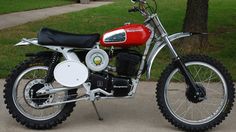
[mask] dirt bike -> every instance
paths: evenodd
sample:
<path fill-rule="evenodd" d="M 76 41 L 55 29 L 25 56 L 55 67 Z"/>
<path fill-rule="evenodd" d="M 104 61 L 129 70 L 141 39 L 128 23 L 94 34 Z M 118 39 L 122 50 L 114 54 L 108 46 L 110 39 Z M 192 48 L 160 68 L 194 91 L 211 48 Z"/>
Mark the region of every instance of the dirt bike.
<path fill-rule="evenodd" d="M 231 76 L 223 65 L 213 58 L 203 55 L 189 55 L 181 57 L 176 52 L 171 43 L 175 40 L 193 35 L 193 33 L 177 33 L 169 36 L 162 24 L 154 9 L 150 6 L 146 0 L 132 0 L 132 2 L 138 4 L 128 11 L 131 12 L 140 12 L 145 18 L 144 24 L 126 24 L 118 28 L 108 31 L 101 36 L 98 34 L 75 34 L 63 32 L 47 28 L 42 28 L 38 34 L 38 38 L 28 39 L 21 39 L 23 40 L 15 45 L 20 46 L 34 45 L 43 47 L 50 50 L 27 54 L 29 58 L 20 64 L 14 69 L 6 80 L 4 95 L 6 105 L 9 112 L 16 121 L 29 128 L 36 129 L 49 129 L 63 122 L 70 114 L 73 110 L 76 101 L 88 100 L 92 102 L 94 108 L 99 119 L 102 120 L 95 104 L 95 100 L 107 99 L 126 98 L 130 98 L 135 95 L 141 75 L 146 74 L 148 80 L 150 76 L 153 62 L 157 55 L 164 47 L 168 48 L 172 56 L 173 61 L 168 65 L 162 73 L 157 85 L 156 92 L 156 96 L 160 111 L 169 122 L 180 129 L 188 131 L 202 131 L 210 129 L 221 123 L 232 109 L 235 91 Z M 145 48 L 142 54 L 130 47 L 141 46 L 145 44 Z M 81 89 L 81 93 L 76 91 Z M 99 48 L 102 46 L 107 48 Z"/>

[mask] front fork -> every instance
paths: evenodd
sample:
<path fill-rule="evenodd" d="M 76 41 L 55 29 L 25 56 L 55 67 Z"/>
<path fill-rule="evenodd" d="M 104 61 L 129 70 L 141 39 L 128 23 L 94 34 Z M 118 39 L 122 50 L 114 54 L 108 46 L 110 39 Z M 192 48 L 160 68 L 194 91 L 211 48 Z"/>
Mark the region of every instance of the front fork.
<path fill-rule="evenodd" d="M 205 93 L 199 85 L 197 85 L 197 84 L 189 71 L 176 52 L 171 43 L 169 40 L 168 36 L 164 37 L 164 41 L 165 41 L 173 57 L 174 64 L 177 66 L 181 73 L 184 77 L 187 85 L 188 85 L 188 90 L 189 90 L 191 95 L 194 96 L 191 98 L 193 98 L 200 101 L 200 99 L 204 98 L 205 97 Z"/>
<path fill-rule="evenodd" d="M 173 47 L 168 37 L 168 35 L 160 20 L 157 15 L 158 14 L 153 14 L 155 15 L 150 16 L 150 21 L 151 19 L 153 23 L 156 28 L 159 32 L 166 43 L 174 59 L 173 60 L 176 66 L 177 66 L 181 73 L 184 77 L 187 85 L 188 85 L 188 89 L 195 99 L 199 100 L 199 97 L 205 97 L 205 93 L 203 92 L 202 88 L 198 87 L 200 86 L 196 84 L 196 83 L 192 76 L 188 70 L 185 65 L 180 58 Z"/>

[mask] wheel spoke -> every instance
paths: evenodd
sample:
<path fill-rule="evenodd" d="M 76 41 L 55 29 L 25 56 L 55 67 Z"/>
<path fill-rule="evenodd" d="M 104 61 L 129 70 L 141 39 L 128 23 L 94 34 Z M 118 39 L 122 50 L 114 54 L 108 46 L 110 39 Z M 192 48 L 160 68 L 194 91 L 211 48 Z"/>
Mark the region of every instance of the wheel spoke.
<path fill-rule="evenodd" d="M 181 80 L 176 78 L 177 77 L 173 77 L 173 79 L 178 80 L 176 81 L 181 82 Z"/>
<path fill-rule="evenodd" d="M 193 106 L 193 104 L 191 102 L 191 111 L 192 109 L 191 114 L 191 119 L 194 120 L 193 116 L 194 114 L 193 109 L 194 111 Z"/>
<path fill-rule="evenodd" d="M 207 105 L 211 105 L 216 106 L 220 104 L 218 104 L 206 102 L 203 103 Z"/>
<path fill-rule="evenodd" d="M 180 114 L 181 117 L 183 114 L 183 117 L 187 117 L 186 116 L 189 111 L 191 107 L 190 108 L 189 101 L 188 103 L 186 99 L 185 102 L 186 100 L 187 110 Z"/>
<path fill-rule="evenodd" d="M 195 66 L 194 65 L 195 72 L 196 70 L 196 75 L 194 77 L 195 80 L 197 76 L 199 80 L 199 82 L 201 82 L 201 81 L 199 74 L 200 70 L 201 72 L 202 67 L 201 67 L 197 70 Z"/>
<path fill-rule="evenodd" d="M 207 86 L 205 87 L 209 88 L 209 84 L 213 75 L 213 71 L 212 70 L 209 78 L 207 82 Z"/>
<path fill-rule="evenodd" d="M 178 96 L 176 101 L 175 99 L 175 102 L 172 104 L 174 105 L 178 103 L 178 102 L 183 100 L 183 97 L 179 98 Z"/>
<path fill-rule="evenodd" d="M 222 94 L 218 91 L 210 88 L 206 88 L 206 89 L 219 95 Z"/>
<path fill-rule="evenodd" d="M 198 107 L 196 107 L 196 109 L 200 114 L 200 120 L 202 117 L 202 111 L 198 109 L 200 108 Z"/>
<path fill-rule="evenodd" d="M 179 110 L 184 103 L 184 100 L 182 100 L 180 105 L 179 105 L 175 111 L 176 112 Z"/>
<path fill-rule="evenodd" d="M 213 79 L 217 79 L 219 77 L 213 76 L 209 77 L 209 78 L 202 81 L 200 82 L 202 83 L 211 81 Z"/>
<path fill-rule="evenodd" d="M 21 97 L 17 97 L 17 101 L 19 102 L 25 98 L 22 96 Z"/>

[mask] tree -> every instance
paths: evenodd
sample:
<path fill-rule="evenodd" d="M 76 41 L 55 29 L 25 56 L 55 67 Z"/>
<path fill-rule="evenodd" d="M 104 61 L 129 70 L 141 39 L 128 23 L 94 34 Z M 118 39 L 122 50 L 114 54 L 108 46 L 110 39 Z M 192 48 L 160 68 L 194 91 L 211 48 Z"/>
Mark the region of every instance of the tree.
<path fill-rule="evenodd" d="M 184 21 L 183 30 L 185 32 L 194 32 L 199 33 L 208 32 L 208 6 L 209 0 L 188 0 L 187 5 L 186 13 Z M 183 44 L 186 48 L 187 52 L 190 52 L 197 48 L 197 49 L 201 49 L 207 47 L 208 43 L 208 36 L 206 35 L 195 35 L 197 36 L 193 36 L 186 39 L 184 39 Z"/>

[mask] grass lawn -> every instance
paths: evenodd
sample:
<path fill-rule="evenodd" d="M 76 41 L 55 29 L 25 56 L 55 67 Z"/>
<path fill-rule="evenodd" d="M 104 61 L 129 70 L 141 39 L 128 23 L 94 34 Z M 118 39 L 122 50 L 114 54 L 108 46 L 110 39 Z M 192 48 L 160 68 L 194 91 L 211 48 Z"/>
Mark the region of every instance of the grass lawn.
<path fill-rule="evenodd" d="M 29 23 L 19 26 L 6 29 L 0 31 L 0 50 L 1 48 L 0 57 L 0 77 L 5 77 L 14 66 L 25 59 L 24 53 L 34 52 L 42 49 L 35 46 L 23 47 L 13 47 L 13 44 L 17 43 L 23 36 L 28 38 L 35 37 L 38 30 L 42 27 L 49 27 L 64 31 L 79 33 L 92 33 L 97 32 L 102 33 L 107 30 L 123 25 L 124 22 L 138 23 L 142 23 L 144 19 L 139 13 L 128 13 L 127 11 L 132 5 L 131 1 L 123 0 L 115 0 L 114 4 L 102 6 L 97 8 L 89 9 L 77 12 L 51 17 L 47 19 Z M 236 0 L 210 0 L 209 19 L 209 32 L 233 32 L 231 33 L 226 33 L 215 35 L 210 35 L 209 40 L 212 47 L 211 49 L 203 52 L 222 61 L 232 74 L 234 80 L 236 81 L 236 62 L 235 64 L 236 57 L 235 53 L 236 47 L 236 37 L 235 33 L 236 29 Z M 158 0 L 158 13 L 164 25 L 169 33 L 180 32 L 181 30 L 185 13 L 186 3 L 187 0 Z M 166 49 L 156 58 L 152 71 L 152 79 L 155 80 L 159 77 L 160 73 L 166 65 L 170 61 L 168 52 Z"/>
<path fill-rule="evenodd" d="M 36 9 L 44 8 L 49 7 L 62 5 L 67 4 L 73 3 L 75 1 L 71 0 L 0 0 L 0 14 L 8 13 L 13 12 L 29 10 Z"/>

